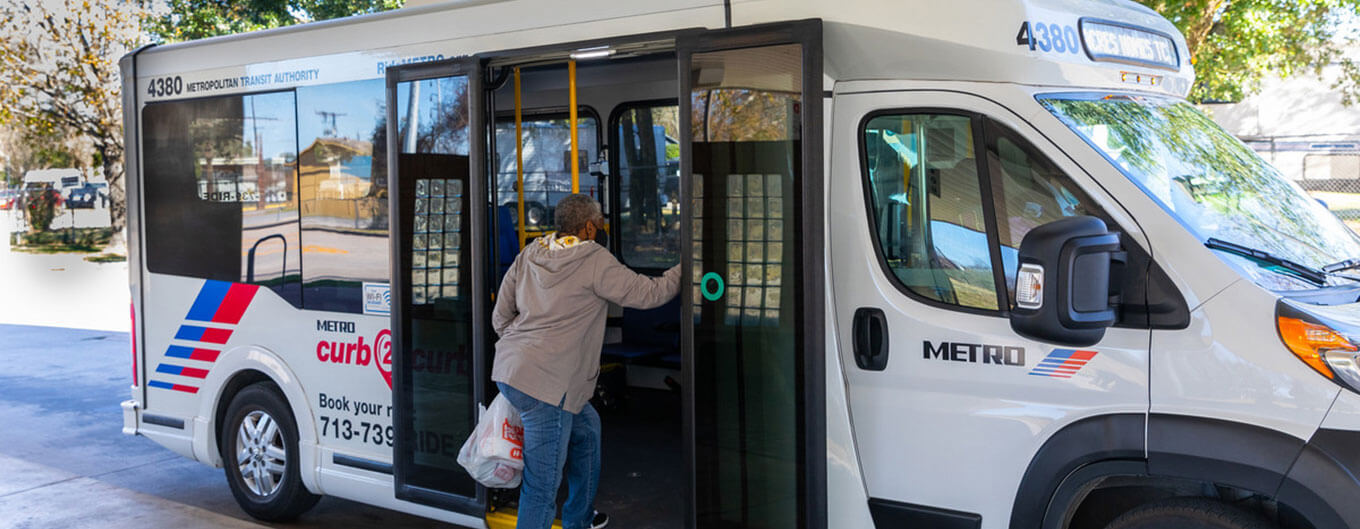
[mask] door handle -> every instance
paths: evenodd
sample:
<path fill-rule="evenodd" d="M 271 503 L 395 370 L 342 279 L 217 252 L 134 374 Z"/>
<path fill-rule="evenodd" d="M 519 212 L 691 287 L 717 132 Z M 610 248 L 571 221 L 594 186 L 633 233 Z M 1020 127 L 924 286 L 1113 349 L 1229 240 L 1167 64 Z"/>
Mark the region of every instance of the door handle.
<path fill-rule="evenodd" d="M 856 310 L 852 324 L 853 344 L 853 351 L 857 366 L 863 370 L 880 371 L 885 370 L 888 360 L 889 346 L 886 317 L 881 309 L 864 307 Z"/>

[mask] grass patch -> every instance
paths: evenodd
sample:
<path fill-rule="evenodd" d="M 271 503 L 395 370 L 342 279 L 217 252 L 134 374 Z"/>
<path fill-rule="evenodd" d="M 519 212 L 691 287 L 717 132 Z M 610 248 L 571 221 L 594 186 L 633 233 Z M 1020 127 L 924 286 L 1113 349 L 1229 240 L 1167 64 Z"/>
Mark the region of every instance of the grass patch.
<path fill-rule="evenodd" d="M 83 258 L 86 261 L 96 263 L 114 263 L 127 261 L 127 257 L 125 255 L 117 254 L 106 253 L 92 256 L 87 256 Z"/>
<path fill-rule="evenodd" d="M 78 228 L 29 233 L 23 233 L 17 234 L 12 249 L 16 251 L 45 254 L 62 253 L 98 253 L 110 242 L 113 232 L 112 228 Z"/>
<path fill-rule="evenodd" d="M 16 246 L 11 248 L 13 251 L 36 254 L 80 253 L 97 253 L 102 251 L 102 247 L 79 245 L 53 244 L 54 245 L 32 246 Z"/>

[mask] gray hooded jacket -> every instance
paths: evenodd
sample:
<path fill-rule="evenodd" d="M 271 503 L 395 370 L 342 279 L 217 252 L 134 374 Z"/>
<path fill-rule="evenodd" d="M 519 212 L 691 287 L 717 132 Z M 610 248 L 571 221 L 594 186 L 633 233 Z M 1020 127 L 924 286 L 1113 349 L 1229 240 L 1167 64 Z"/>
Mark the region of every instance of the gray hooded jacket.
<path fill-rule="evenodd" d="M 543 402 L 561 406 L 568 412 L 579 413 L 592 395 L 599 372 L 599 359 L 603 341 L 609 301 L 627 308 L 648 309 L 661 306 L 678 294 L 680 267 L 673 267 L 660 277 L 651 277 L 633 272 L 600 245 L 589 241 L 564 248 L 555 248 L 548 244 L 553 234 L 527 245 L 517 257 L 500 285 L 492 317 L 493 328 L 500 337 L 496 347 L 492 380 L 504 383 Z"/>

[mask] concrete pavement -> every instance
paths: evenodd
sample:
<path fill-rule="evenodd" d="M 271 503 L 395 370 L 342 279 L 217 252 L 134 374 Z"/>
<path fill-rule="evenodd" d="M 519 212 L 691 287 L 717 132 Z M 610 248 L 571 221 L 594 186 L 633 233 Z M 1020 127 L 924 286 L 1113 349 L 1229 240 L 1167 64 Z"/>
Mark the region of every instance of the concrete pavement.
<path fill-rule="evenodd" d="M 11 252 L 0 246 L 0 381 L 0 529 L 193 527 L 231 529 L 247 527 L 357 528 L 432 528 L 450 525 L 336 498 L 325 498 L 294 524 L 260 524 L 241 512 L 229 490 L 223 471 L 181 457 L 144 438 L 123 435 L 120 402 L 128 398 L 131 381 L 127 263 L 96 264 L 84 261 L 81 254 L 40 255 Z"/>
<path fill-rule="evenodd" d="M 236 504 L 228 488 L 223 471 L 181 457 L 144 438 L 123 435 L 120 402 L 127 398 L 131 378 L 128 334 L 119 332 L 28 326 L 0 325 L 0 405 L 0 528 L 77 528 L 142 529 L 153 527 L 239 528 L 244 527 L 357 528 L 381 527 L 402 528 L 453 527 L 438 522 L 336 498 L 325 498 L 311 511 L 291 524 L 262 524 L 249 518 Z"/>

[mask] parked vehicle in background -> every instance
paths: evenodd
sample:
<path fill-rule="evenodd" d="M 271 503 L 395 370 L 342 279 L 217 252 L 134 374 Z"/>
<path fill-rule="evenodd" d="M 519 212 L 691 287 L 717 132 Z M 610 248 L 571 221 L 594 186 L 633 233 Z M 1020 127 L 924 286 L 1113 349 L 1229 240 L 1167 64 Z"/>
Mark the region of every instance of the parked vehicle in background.
<path fill-rule="evenodd" d="M 19 194 L 17 190 L 6 190 L 4 191 L 0 191 L 0 210 L 13 210 L 18 202 Z"/>
<path fill-rule="evenodd" d="M 87 209 L 99 207 L 107 207 L 108 198 L 107 189 L 107 184 L 95 183 L 87 183 L 82 186 L 73 188 L 66 190 L 64 194 L 67 209 Z"/>

